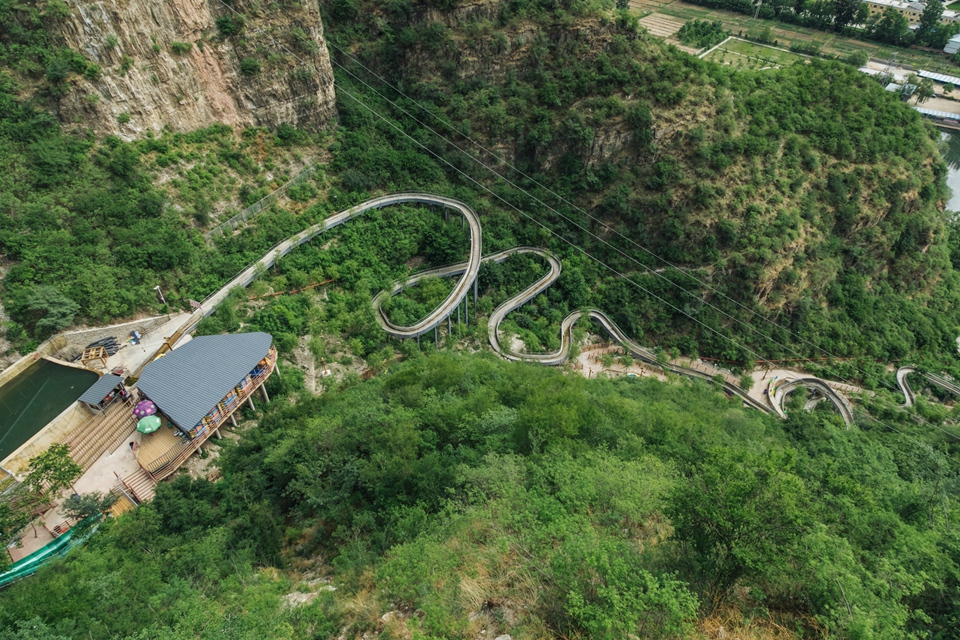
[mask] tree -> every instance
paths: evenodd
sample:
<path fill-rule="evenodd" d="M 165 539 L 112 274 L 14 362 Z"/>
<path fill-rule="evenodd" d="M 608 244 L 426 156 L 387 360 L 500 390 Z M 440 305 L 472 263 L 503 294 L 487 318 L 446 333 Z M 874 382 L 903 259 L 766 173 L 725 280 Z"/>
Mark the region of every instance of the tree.
<path fill-rule="evenodd" d="M 863 3 L 861 0 L 834 0 L 833 4 L 834 12 L 833 21 L 836 29 L 840 30 L 850 24 L 858 21 L 861 17 L 861 10 Z"/>
<path fill-rule="evenodd" d="M 920 80 L 915 93 L 917 101 L 917 104 L 922 104 L 935 95 L 934 84 L 932 80 L 928 78 L 924 78 Z"/>
<path fill-rule="evenodd" d="M 80 308 L 78 304 L 60 292 L 55 286 L 42 285 L 33 288 L 26 301 L 26 307 L 33 314 L 38 334 L 49 335 L 70 325 Z"/>
<path fill-rule="evenodd" d="M 78 521 L 82 521 L 91 516 L 103 513 L 116 503 L 118 496 L 111 494 L 102 494 L 98 492 L 84 494 L 74 494 L 62 503 L 61 510 L 70 518 Z"/>
<path fill-rule="evenodd" d="M 69 446 L 65 444 L 55 443 L 44 452 L 32 458 L 29 463 L 29 472 L 24 483 L 32 490 L 38 493 L 43 492 L 50 496 L 56 496 L 59 492 L 68 487 L 72 487 L 72 483 L 83 473 L 83 468 L 70 457 Z"/>
<path fill-rule="evenodd" d="M 919 21 L 919 26 L 916 33 L 916 39 L 923 44 L 929 44 L 932 36 L 937 29 L 944 10 L 941 0 L 927 0 Z"/>
<path fill-rule="evenodd" d="M 674 525 L 676 537 L 693 551 L 698 565 L 694 569 L 714 605 L 721 603 L 738 580 L 749 575 L 773 574 L 789 561 L 794 547 L 806 528 L 805 507 L 808 503 L 807 492 L 801 479 L 791 473 L 792 461 L 790 454 L 775 452 L 763 454 L 717 449 L 707 454 L 689 481 L 678 485 L 667 511 Z"/>
<path fill-rule="evenodd" d="M 905 44 L 909 34 L 909 23 L 906 17 L 897 12 L 895 9 L 887 7 L 882 13 L 880 18 L 874 24 L 870 33 L 872 38 L 897 45 Z"/>

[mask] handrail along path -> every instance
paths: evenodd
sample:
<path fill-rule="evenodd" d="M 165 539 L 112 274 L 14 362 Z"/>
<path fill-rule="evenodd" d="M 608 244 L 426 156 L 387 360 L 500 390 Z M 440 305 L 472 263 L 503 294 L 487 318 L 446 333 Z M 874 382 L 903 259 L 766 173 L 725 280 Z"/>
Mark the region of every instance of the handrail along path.
<path fill-rule="evenodd" d="M 535 282 L 494 309 L 488 320 L 490 347 L 506 360 L 532 362 L 548 365 L 560 365 L 568 358 L 572 342 L 572 327 L 583 317 L 593 318 L 618 342 L 637 359 L 670 372 L 717 383 L 729 394 L 739 397 L 749 407 L 784 417 L 782 405 L 769 398 L 770 404 L 760 402 L 731 381 L 681 364 L 659 361 L 653 351 L 636 343 L 602 311 L 595 309 L 576 310 L 561 321 L 561 347 L 557 352 L 536 354 L 516 353 L 500 343 L 499 328 L 506 315 L 543 293 L 559 278 L 562 268 L 559 258 L 550 251 L 531 247 L 516 247 L 482 257 L 482 228 L 477 214 L 466 204 L 453 198 L 425 193 L 398 193 L 371 199 L 334 215 L 275 245 L 262 258 L 250 265 L 224 286 L 206 298 L 175 335 L 181 336 L 192 331 L 202 318 L 210 315 L 235 287 L 246 287 L 255 279 L 260 271 L 271 268 L 282 256 L 319 235 L 372 210 L 405 203 L 422 204 L 452 209 L 462 215 L 471 233 L 468 261 L 424 271 L 397 282 L 389 288 L 377 294 L 372 301 L 377 322 L 388 335 L 402 339 L 417 338 L 435 329 L 455 312 L 467 297 L 472 285 L 476 301 L 478 269 L 483 262 L 501 262 L 514 255 L 527 254 L 538 255 L 547 261 L 550 271 Z M 382 307 L 383 301 L 428 277 L 448 277 L 462 275 L 451 292 L 440 305 L 419 321 L 410 325 L 399 325 L 390 321 Z M 825 382 L 816 378 L 806 377 L 792 382 L 790 388 L 783 388 L 781 399 L 795 388 L 805 387 L 819 392 L 831 401 L 849 426 L 852 422 L 852 411 L 848 402 Z"/>

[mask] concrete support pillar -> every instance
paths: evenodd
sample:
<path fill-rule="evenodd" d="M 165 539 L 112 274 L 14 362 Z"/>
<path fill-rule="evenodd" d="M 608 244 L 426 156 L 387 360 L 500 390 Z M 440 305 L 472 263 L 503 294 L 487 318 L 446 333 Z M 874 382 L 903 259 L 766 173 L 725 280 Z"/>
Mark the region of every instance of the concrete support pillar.
<path fill-rule="evenodd" d="M 438 334 L 438 329 L 435 325 L 434 331 L 435 343 L 435 347 L 439 349 Z"/>
<path fill-rule="evenodd" d="M 253 411 L 257 411 L 256 410 L 255 406 L 252 400 L 252 396 L 247 398 L 247 401 L 250 407 Z"/>
<path fill-rule="evenodd" d="M 222 439 L 222 436 L 220 432 L 219 428 L 214 431 L 214 434 L 218 440 Z"/>
<path fill-rule="evenodd" d="M 447 317 L 448 323 L 448 336 L 449 334 L 450 336 L 452 327 L 451 326 L 451 315 L 453 314 L 448 314 L 448 319 Z"/>
<path fill-rule="evenodd" d="M 417 340 L 418 350 L 420 346 L 420 337 L 421 336 L 417 335 Z"/>
<path fill-rule="evenodd" d="M 264 398 L 265 402 L 269 403 L 270 400 L 266 388 L 265 390 L 265 385 L 262 384 L 260 387 L 260 391 L 261 391 Z"/>
<path fill-rule="evenodd" d="M 233 414 L 232 412 L 229 417 L 232 425 L 235 427 L 237 426 L 237 423 L 234 412 Z"/>
<path fill-rule="evenodd" d="M 465 324 L 469 325 L 469 302 L 467 297 L 465 297 L 464 300 L 464 312 Z"/>
<path fill-rule="evenodd" d="M 458 315 L 458 330 L 461 323 L 461 311 L 458 303 L 457 307 Z"/>
<path fill-rule="evenodd" d="M 477 312 L 478 292 L 478 280 L 474 278 L 473 286 L 473 290 L 475 310 L 475 316 Z"/>

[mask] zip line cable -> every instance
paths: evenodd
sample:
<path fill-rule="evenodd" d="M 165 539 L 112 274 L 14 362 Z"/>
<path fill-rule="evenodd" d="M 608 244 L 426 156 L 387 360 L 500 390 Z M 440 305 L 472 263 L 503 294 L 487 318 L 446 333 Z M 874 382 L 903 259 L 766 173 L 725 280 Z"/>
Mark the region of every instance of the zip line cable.
<path fill-rule="evenodd" d="M 680 313 L 709 331 L 761 360 L 759 354 L 720 332 L 654 293 L 626 275 L 597 258 L 578 245 L 567 239 L 532 216 L 523 211 L 429 148 L 345 89 L 340 82 L 338 89 L 388 125 L 464 177 L 549 233 L 607 269 L 611 272 L 666 306 Z M 429 127 L 425 125 L 401 107 L 397 107 L 435 135 L 483 166 L 519 191 L 551 210 L 603 243 L 609 246 L 629 259 L 640 264 L 637 260 L 597 236 L 577 223 L 568 219 L 554 209 L 470 155 Z M 309 64 L 284 45 L 278 42 L 279 46 L 304 65 Z M 356 79 L 356 76 L 331 56 L 330 62 Z M 959 441 L 959 437 L 935 425 L 928 423 L 924 420 L 926 424 Z M 732 317 L 708 303 L 703 303 L 724 315 L 756 331 L 756 329 Z M 880 420 L 875 418 L 876 422 L 906 437 L 905 433 Z M 361 79 L 357 79 L 395 107 L 394 102 L 386 98 Z M 237 15 L 241 14 L 221 0 L 221 4 Z M 799 355 L 795 350 L 771 340 L 776 344 Z M 311 64 L 318 74 L 322 74 L 315 64 Z M 668 279 L 664 278 L 669 283 L 683 289 Z M 948 455 L 955 462 L 960 461 Z M 652 271 L 646 266 L 641 264 L 648 271 Z M 334 76 L 334 84 L 338 85 Z"/>
<path fill-rule="evenodd" d="M 496 160 L 501 161 L 516 173 L 598 224 L 606 230 L 615 234 L 668 267 L 683 273 L 716 295 L 730 302 L 770 325 L 787 333 L 804 344 L 832 359 L 840 359 L 824 348 L 808 340 L 789 328 L 784 326 L 725 294 L 690 272 L 684 270 L 601 220 L 536 180 L 471 137 L 412 98 L 370 69 L 354 56 L 330 40 L 330 45 L 401 96 L 415 105 L 434 119 Z M 485 168 L 566 220 L 582 229 L 579 225 L 506 178 L 495 169 L 482 162 L 422 122 L 394 101 L 389 99 L 349 70 L 338 64 L 341 68 L 382 98 L 459 151 Z M 761 333 L 757 328 L 703 300 L 706 305 L 730 319 L 748 328 L 762 338 L 790 352 L 806 362 L 814 362 L 809 356 L 805 356 L 793 348 L 779 342 L 774 338 Z M 593 237 L 635 262 L 652 274 L 657 276 L 694 298 L 699 298 L 696 294 L 621 251 L 605 240 L 591 233 Z M 899 391 L 896 385 L 880 377 L 880 383 L 895 391 Z M 854 364 L 855 371 L 866 377 L 866 372 Z M 855 386 L 850 380 L 840 377 L 843 382 Z"/>
<path fill-rule="evenodd" d="M 441 135 L 433 129 L 426 125 L 414 116 L 378 91 L 363 80 L 347 69 L 343 65 L 331 58 L 331 61 L 344 71 L 392 105 L 396 107 L 426 129 L 442 140 L 446 142 L 469 158 L 473 160 L 489 171 L 501 178 L 505 182 L 525 195 L 558 215 L 565 220 L 578 228 L 603 244 L 611 248 L 629 260 L 631 260 L 657 277 L 674 286 L 695 299 L 699 299 L 693 293 L 676 283 L 639 262 L 636 258 L 632 257 L 586 228 L 562 214 L 555 209 L 527 191 L 500 174 L 484 163 L 478 160 L 461 148 Z M 771 337 L 761 334 L 758 329 L 747 323 L 729 314 L 706 301 L 702 301 L 704 305 L 712 309 L 727 318 L 749 329 L 761 337 L 786 350 L 797 356 L 801 360 L 807 362 L 813 362 L 809 356 L 805 356 L 795 349 L 778 341 Z M 928 426 L 940 431 L 949 437 L 954 439 L 960 441 L 960 436 L 952 433 L 938 426 L 928 422 L 921 416 L 916 416 Z M 708 326 L 684 311 L 680 310 L 672 304 L 667 304 L 672 308 L 679 311 L 702 326 L 709 328 Z M 756 356 L 758 360 L 764 360 L 758 354 L 748 349 L 743 345 L 738 345 L 735 341 L 734 344 Z M 836 376 L 843 382 L 851 386 L 857 386 L 851 381 L 840 376 Z M 560 238 L 569 244 L 586 253 L 586 251 L 574 244 L 564 238 Z M 540 223 L 541 221 L 533 220 L 539 225 L 555 235 L 560 236 Z M 466 176 L 464 172 L 457 168 L 445 160 L 442 160 L 446 163 L 462 174 Z M 522 214 L 526 216 L 526 214 L 510 204 L 510 206 Z M 360 102 L 356 97 L 351 95 L 350 97 Z M 614 270 L 605 263 L 604 266 L 612 270 Z M 861 373 L 865 373 L 858 368 L 855 369 Z M 722 335 L 711 328 L 712 332 Z M 661 302 L 666 302 L 661 298 L 657 297 Z M 896 390 L 896 387 L 890 386 L 891 389 Z M 780 326 L 775 323 L 771 323 L 778 327 Z M 614 271 L 620 275 L 626 277 L 618 272 Z M 592 219 L 596 219 L 591 216 L 587 214 Z M 364 103 L 364 107 L 369 108 Z M 476 181 L 471 176 L 471 180 Z M 504 200 L 498 196 L 500 200 Z M 831 354 L 827 354 L 834 358 Z M 828 353 L 822 350 L 824 353 Z"/>

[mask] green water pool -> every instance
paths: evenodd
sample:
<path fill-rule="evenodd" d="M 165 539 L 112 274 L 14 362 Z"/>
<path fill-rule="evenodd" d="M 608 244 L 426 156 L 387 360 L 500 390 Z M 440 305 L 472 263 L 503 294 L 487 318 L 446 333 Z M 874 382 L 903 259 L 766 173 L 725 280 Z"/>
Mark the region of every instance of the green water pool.
<path fill-rule="evenodd" d="M 99 378 L 96 373 L 62 365 L 40 358 L 22 373 L 0 388 L 0 460 L 5 459 L 71 404 Z"/>

